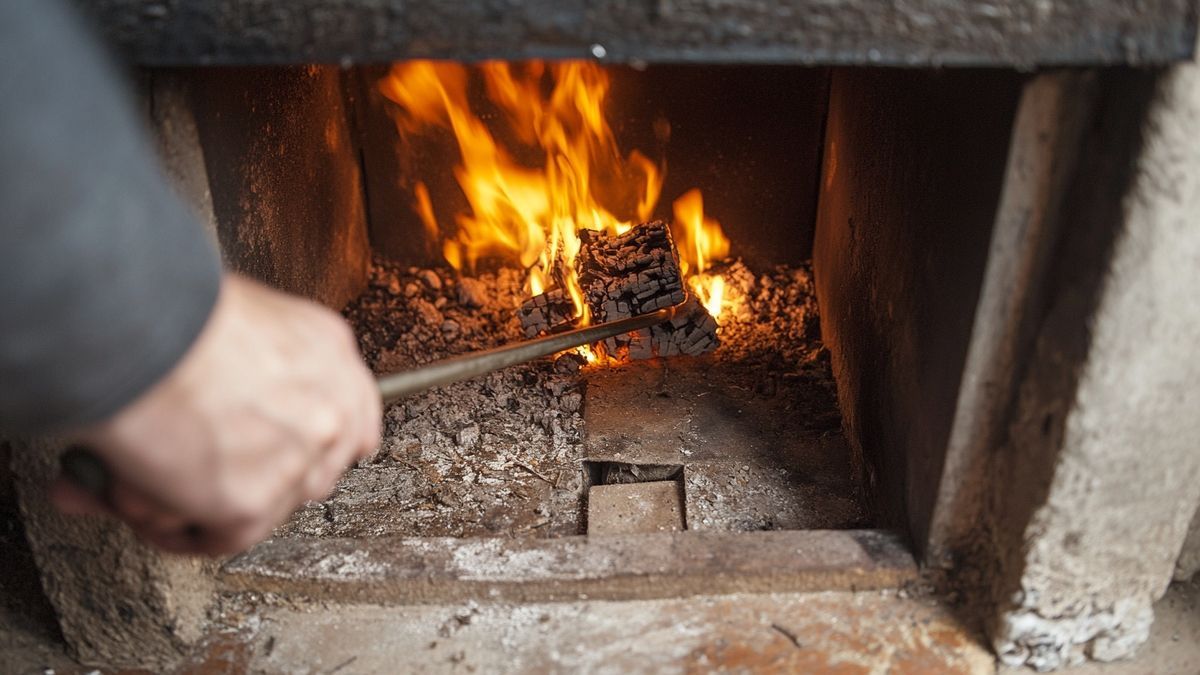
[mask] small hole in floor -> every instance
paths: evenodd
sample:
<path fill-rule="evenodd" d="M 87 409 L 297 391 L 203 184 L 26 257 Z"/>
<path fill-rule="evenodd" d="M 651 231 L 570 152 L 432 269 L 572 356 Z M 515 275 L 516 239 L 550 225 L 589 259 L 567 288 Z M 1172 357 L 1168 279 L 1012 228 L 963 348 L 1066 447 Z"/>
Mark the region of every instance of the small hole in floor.
<path fill-rule="evenodd" d="M 672 464 L 638 464 L 602 461 L 583 461 L 585 482 L 587 486 L 639 483 L 663 481 L 679 481 L 683 474 L 683 466 Z"/>

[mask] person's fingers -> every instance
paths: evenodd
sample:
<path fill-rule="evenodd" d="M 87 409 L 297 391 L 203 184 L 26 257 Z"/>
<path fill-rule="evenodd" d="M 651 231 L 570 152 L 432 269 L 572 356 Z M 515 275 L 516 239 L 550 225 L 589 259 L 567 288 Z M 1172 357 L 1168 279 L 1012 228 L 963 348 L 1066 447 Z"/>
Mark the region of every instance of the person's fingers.
<path fill-rule="evenodd" d="M 112 510 L 103 501 L 82 488 L 72 481 L 59 476 L 50 487 L 49 494 L 51 501 L 60 512 L 67 515 L 112 515 Z"/>
<path fill-rule="evenodd" d="M 162 507 L 132 488 L 127 483 L 119 482 L 111 486 L 109 493 L 112 509 L 116 511 L 118 515 L 130 522 L 142 523 L 151 520 L 158 512 L 163 511 Z"/>
<path fill-rule="evenodd" d="M 119 482 L 112 486 L 110 496 L 112 509 L 138 532 L 172 533 L 184 530 L 188 524 L 185 518 L 167 506 L 144 494 L 126 483 Z"/>
<path fill-rule="evenodd" d="M 353 436 L 347 434 L 343 440 L 336 446 L 330 449 L 325 457 L 311 468 L 304 481 L 303 490 L 303 501 L 322 501 L 328 498 L 352 459 L 355 448 Z"/>
<path fill-rule="evenodd" d="M 176 369 L 147 395 L 91 434 L 111 451 L 115 479 L 129 486 L 105 497 L 111 509 L 78 490 L 59 488 L 64 509 L 90 513 L 115 512 L 147 540 L 169 551 L 220 554 L 244 550 L 289 516 L 304 500 L 326 497 L 347 466 L 377 450 L 382 422 L 382 408 L 375 380 L 363 364 L 357 340 L 342 317 L 316 304 L 293 298 L 236 276 L 225 278 L 214 314 L 197 343 Z M 187 530 L 189 522 L 202 526 L 199 537 Z"/>
<path fill-rule="evenodd" d="M 305 494 L 306 485 L 303 478 L 288 482 L 281 493 L 249 516 L 223 522 L 207 523 L 194 544 L 195 552 L 207 555 L 228 555 L 242 552 L 271 535 L 275 527 L 289 518 L 301 504 L 307 501 Z"/>
<path fill-rule="evenodd" d="M 170 535 L 177 535 L 181 543 L 170 550 L 181 550 L 183 537 L 182 533 L 187 528 L 183 518 L 136 491 L 126 484 L 118 483 L 110 488 L 108 500 L 102 500 L 69 480 L 59 477 L 51 486 L 49 493 L 52 503 L 63 513 L 69 515 L 105 515 L 117 517 L 129 524 L 134 531 L 148 539 L 163 539 Z"/>
<path fill-rule="evenodd" d="M 279 501 L 276 509 L 264 513 L 261 517 L 230 522 L 209 524 L 191 544 L 194 553 L 216 556 L 240 553 L 268 537 L 278 524 L 285 521 L 302 501 L 298 491 Z"/>
<path fill-rule="evenodd" d="M 210 555 L 198 540 L 181 532 L 163 533 L 137 530 L 138 536 L 152 545 L 166 552 L 182 555 Z"/>
<path fill-rule="evenodd" d="M 159 511 L 152 514 L 143 521 L 144 526 L 148 529 L 163 532 L 175 532 L 184 530 L 188 528 L 190 524 L 185 518 L 175 513 L 166 511 Z"/>
<path fill-rule="evenodd" d="M 138 536 L 151 544 L 168 552 L 177 554 L 192 555 L 208 554 L 204 544 L 204 537 L 199 533 L 185 526 L 172 529 L 134 528 Z"/>
<path fill-rule="evenodd" d="M 324 450 L 336 443 L 346 423 L 342 409 L 330 404 L 329 393 L 315 386 L 309 388 L 298 388 L 273 394 L 272 400 L 261 402 L 255 406 L 255 413 L 270 424 L 270 428 L 274 433 L 288 435 L 290 445 L 302 452 L 306 461 L 316 461 L 323 456 Z M 321 387 L 329 385 L 321 383 Z"/>
<path fill-rule="evenodd" d="M 345 412 L 340 406 L 326 404 L 316 406 L 303 422 L 304 430 L 304 437 L 313 452 L 314 457 L 321 457 L 325 450 L 336 445 L 346 433 L 346 426 L 349 421 Z"/>
<path fill-rule="evenodd" d="M 310 500 L 323 500 L 332 492 L 345 470 L 360 458 L 372 456 L 378 444 L 379 429 L 381 425 L 381 403 L 374 380 L 364 366 L 347 374 L 345 389 L 351 407 L 345 415 L 350 423 L 341 430 L 341 435 L 337 442 L 327 450 L 319 463 L 313 466 L 306 479 L 305 497 Z"/>
<path fill-rule="evenodd" d="M 152 544 L 170 552 L 189 554 L 200 553 L 195 537 L 188 535 L 186 526 L 180 517 L 161 512 L 157 513 L 145 508 L 146 502 L 124 497 L 125 504 L 131 505 L 139 515 L 138 520 L 133 520 L 126 514 L 109 506 L 103 501 L 64 478 L 59 478 L 51 486 L 49 493 L 52 503 L 63 513 L 69 515 L 106 515 L 119 517 L 126 521 L 139 536 Z M 114 489 L 114 497 L 120 493 L 121 489 Z"/>
<path fill-rule="evenodd" d="M 372 457 L 378 449 L 381 443 L 383 419 L 383 403 L 374 378 L 367 372 L 369 383 L 364 404 L 366 411 L 361 434 L 359 458 Z"/>
<path fill-rule="evenodd" d="M 248 549 L 263 538 L 254 534 L 258 531 L 240 526 L 237 528 L 226 528 L 216 532 L 207 533 L 202 537 L 188 543 L 193 553 L 210 556 L 225 556 L 240 553 Z"/>
<path fill-rule="evenodd" d="M 327 449 L 324 455 L 310 469 L 305 479 L 303 494 L 306 501 L 320 501 L 326 499 L 332 492 L 341 476 L 357 457 L 359 440 L 356 428 L 363 423 L 356 416 L 352 426 L 345 429 L 335 445 Z"/>

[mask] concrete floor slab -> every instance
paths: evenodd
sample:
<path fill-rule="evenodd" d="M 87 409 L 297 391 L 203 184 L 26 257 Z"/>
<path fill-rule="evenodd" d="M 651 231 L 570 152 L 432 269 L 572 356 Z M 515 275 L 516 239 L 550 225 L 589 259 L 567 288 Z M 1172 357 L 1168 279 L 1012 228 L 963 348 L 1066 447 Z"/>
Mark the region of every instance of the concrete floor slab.
<path fill-rule="evenodd" d="M 174 672 L 178 675 L 254 672 L 286 673 L 459 672 L 494 672 L 504 667 L 545 672 L 740 672 L 888 672 L 991 672 L 992 657 L 970 632 L 931 599 L 900 598 L 897 593 L 896 592 L 748 595 L 658 601 L 549 603 L 521 607 L 460 604 L 404 608 L 304 605 L 260 609 L 228 601 L 223 619 L 243 628 L 214 636 Z M 1200 583 L 1175 583 L 1155 606 L 1156 620 L 1150 639 L 1133 661 L 1088 665 L 1062 671 L 1066 675 L 1143 675 L 1200 672 Z M 49 668 L 61 675 L 82 675 L 96 671 L 71 659 L 52 627 L 35 627 L 8 595 L 0 603 L 0 672 L 39 675 Z M 1004 668 L 1001 675 L 1021 675 L 1032 670 Z M 129 673 L 94 664 L 103 673 Z"/>
<path fill-rule="evenodd" d="M 249 670 L 279 673 L 368 673 L 401 671 L 419 673 L 663 673 L 714 672 L 763 673 L 992 673 L 994 659 L 969 631 L 934 603 L 875 592 L 798 595 L 750 595 L 650 601 L 549 603 L 518 606 L 467 604 L 400 608 L 357 606 L 264 609 L 251 645 Z"/>

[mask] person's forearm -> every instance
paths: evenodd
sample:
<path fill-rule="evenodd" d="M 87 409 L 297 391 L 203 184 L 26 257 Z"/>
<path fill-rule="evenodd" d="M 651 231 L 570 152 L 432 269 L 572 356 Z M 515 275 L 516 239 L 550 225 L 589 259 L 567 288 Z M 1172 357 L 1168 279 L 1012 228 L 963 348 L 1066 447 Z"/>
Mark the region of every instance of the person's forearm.
<path fill-rule="evenodd" d="M 0 429 L 11 433 L 60 429 L 103 420 L 142 393 L 176 364 L 203 327 L 217 296 L 221 274 L 219 260 L 203 232 L 166 183 L 123 90 L 93 38 L 58 0 L 18 0 L 0 4 L 0 169 Z"/>

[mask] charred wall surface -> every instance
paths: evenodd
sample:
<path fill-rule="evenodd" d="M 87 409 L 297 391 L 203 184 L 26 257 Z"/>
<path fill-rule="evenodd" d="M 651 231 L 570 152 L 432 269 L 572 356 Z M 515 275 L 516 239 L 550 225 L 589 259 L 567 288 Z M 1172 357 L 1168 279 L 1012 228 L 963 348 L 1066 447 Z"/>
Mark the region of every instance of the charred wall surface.
<path fill-rule="evenodd" d="M 837 70 L 833 76 L 823 179 L 814 248 L 814 264 L 824 340 L 830 349 L 845 423 L 858 467 L 883 524 L 908 528 L 915 542 L 923 542 L 937 490 L 1005 165 L 1010 127 L 1022 79 L 1012 72 Z"/>
<path fill-rule="evenodd" d="M 355 139 L 351 135 L 341 71 L 329 65 L 279 68 L 195 69 L 171 74 L 188 91 L 210 188 L 217 237 L 227 266 L 285 290 L 320 300 L 331 307 L 340 308 L 365 287 L 369 255 L 362 179 Z"/>

